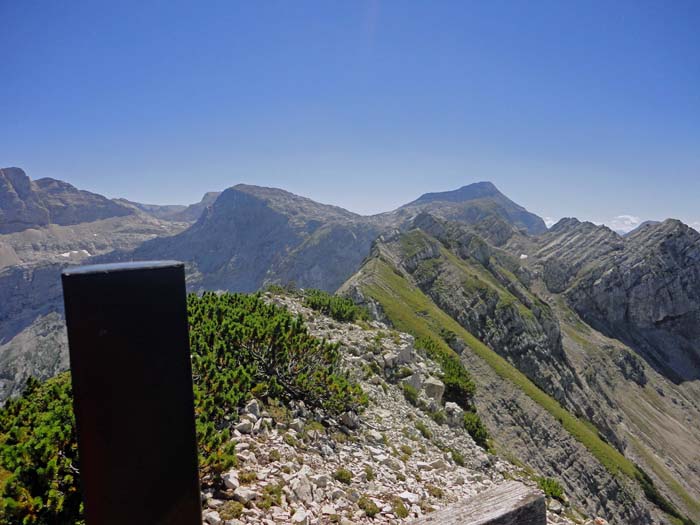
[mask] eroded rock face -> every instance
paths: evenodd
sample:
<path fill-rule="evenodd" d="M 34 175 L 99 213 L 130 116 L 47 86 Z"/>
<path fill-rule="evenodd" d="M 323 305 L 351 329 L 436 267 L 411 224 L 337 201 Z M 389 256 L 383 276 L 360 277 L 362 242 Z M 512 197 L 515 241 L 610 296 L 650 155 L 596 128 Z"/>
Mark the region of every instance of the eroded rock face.
<path fill-rule="evenodd" d="M 644 227 L 625 238 L 624 249 L 605 258 L 592 268 L 579 273 L 576 282 L 567 292 L 567 296 L 578 313 L 593 326 L 606 333 L 620 338 L 639 351 L 655 368 L 676 381 L 700 378 L 700 234 L 678 221 L 668 220 L 663 223 Z"/>
<path fill-rule="evenodd" d="M 133 214 L 133 210 L 100 195 L 78 189 L 67 183 L 55 179 L 45 178 L 33 181 L 19 168 L 0 168 L 0 233 L 9 233 L 51 224 L 68 225 Z"/>
<path fill-rule="evenodd" d="M 29 178 L 18 168 L 5 168 L 0 170 L 0 233 L 5 233 L 22 230 L 34 226 L 48 225 L 50 217 L 49 212 Z"/>
<path fill-rule="evenodd" d="M 405 271 L 420 289 L 442 309 L 474 335 L 508 359 L 542 388 L 564 404 L 574 408 L 581 413 L 585 413 L 584 400 L 577 377 L 572 374 L 562 347 L 559 325 L 551 309 L 528 290 L 526 285 L 529 280 L 526 269 L 506 253 L 488 244 L 469 228 L 457 224 L 444 222 L 428 214 L 419 214 L 414 221 L 415 229 L 393 236 L 386 236 L 377 241 L 374 252 L 389 260 Z M 460 341 L 452 341 L 453 346 L 459 349 Z"/>
<path fill-rule="evenodd" d="M 555 419 L 523 393 L 501 378 L 479 358 L 472 353 L 465 352 L 463 358 L 468 368 L 478 379 L 479 386 L 476 397 L 476 404 L 488 427 L 494 429 L 495 438 L 511 451 L 548 476 L 553 476 L 563 481 L 569 490 L 569 497 L 583 505 L 589 513 L 604 516 L 611 522 L 640 525 L 659 522 L 650 514 L 640 490 L 610 474 L 588 451 L 557 423 Z"/>

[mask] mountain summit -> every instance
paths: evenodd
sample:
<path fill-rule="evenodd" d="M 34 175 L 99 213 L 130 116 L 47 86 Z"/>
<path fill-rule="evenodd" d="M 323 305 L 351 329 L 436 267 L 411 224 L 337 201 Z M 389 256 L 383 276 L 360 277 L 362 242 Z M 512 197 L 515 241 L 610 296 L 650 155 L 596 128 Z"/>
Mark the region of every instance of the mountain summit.
<path fill-rule="evenodd" d="M 424 194 L 414 201 L 404 206 L 409 206 L 437 201 L 448 202 L 462 202 L 485 198 L 503 196 L 493 183 L 487 181 L 483 181 L 464 186 L 455 190 L 440 192 L 432 192 Z"/>
<path fill-rule="evenodd" d="M 543 219 L 511 200 L 503 194 L 490 182 L 477 182 L 452 191 L 426 193 L 414 201 L 403 206 L 396 211 L 411 211 L 419 209 L 444 219 L 474 224 L 489 219 L 499 219 L 527 232 L 532 235 L 538 235 L 548 231 Z"/>
<path fill-rule="evenodd" d="M 70 225 L 134 214 L 132 210 L 101 195 L 78 189 L 65 182 L 49 178 L 32 181 L 21 168 L 0 168 L 0 233 L 10 233 L 38 227 L 48 226 L 49 224 Z"/>

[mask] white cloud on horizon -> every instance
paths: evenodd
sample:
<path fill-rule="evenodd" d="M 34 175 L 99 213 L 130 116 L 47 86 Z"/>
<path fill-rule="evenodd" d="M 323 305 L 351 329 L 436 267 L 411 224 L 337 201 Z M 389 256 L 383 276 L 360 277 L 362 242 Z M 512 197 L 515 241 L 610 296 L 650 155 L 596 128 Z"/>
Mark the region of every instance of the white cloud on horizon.
<path fill-rule="evenodd" d="M 641 224 L 642 220 L 638 217 L 633 215 L 627 214 L 622 214 L 617 216 L 616 216 L 606 222 L 606 225 L 615 231 L 619 231 L 628 232 L 632 230 Z"/>
<path fill-rule="evenodd" d="M 559 221 L 549 217 L 544 217 L 543 219 L 547 228 L 550 228 Z"/>

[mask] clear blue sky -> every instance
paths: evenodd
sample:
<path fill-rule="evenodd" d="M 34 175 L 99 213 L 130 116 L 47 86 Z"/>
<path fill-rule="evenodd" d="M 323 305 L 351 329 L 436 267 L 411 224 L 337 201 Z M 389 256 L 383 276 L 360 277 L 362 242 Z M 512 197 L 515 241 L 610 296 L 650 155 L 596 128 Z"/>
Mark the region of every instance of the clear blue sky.
<path fill-rule="evenodd" d="M 452 189 L 474 181 L 491 180 L 507 195 L 543 217 L 569 216 L 605 222 L 620 214 L 655 219 L 671 216 L 700 225 L 700 1 L 454 1 L 241 2 L 0 0 L 0 166 L 22 166 L 32 178 L 51 176 L 100 193 L 153 203 L 186 203 L 198 200 L 202 193 L 243 182 L 280 187 L 365 214 L 391 209 L 425 192 Z"/>

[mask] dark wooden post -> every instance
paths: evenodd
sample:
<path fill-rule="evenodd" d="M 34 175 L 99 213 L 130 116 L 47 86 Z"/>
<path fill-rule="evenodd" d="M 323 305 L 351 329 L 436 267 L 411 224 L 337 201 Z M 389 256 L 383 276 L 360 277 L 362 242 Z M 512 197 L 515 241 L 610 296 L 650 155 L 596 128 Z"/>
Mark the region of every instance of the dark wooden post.
<path fill-rule="evenodd" d="M 201 514 L 191 368 L 188 335 L 184 267 L 182 263 L 169 261 L 86 266 L 65 270 L 62 275 L 82 482 L 88 525 L 201 525 Z"/>

